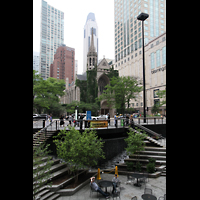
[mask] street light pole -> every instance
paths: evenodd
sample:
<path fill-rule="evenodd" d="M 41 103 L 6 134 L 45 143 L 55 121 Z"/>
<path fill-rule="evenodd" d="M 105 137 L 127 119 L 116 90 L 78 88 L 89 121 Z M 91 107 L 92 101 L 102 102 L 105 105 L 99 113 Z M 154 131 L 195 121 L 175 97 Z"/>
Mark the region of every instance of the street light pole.
<path fill-rule="evenodd" d="M 144 22 L 149 16 L 148 14 L 144 13 L 140 13 L 140 14 L 137 18 L 137 19 L 142 21 L 142 38 L 143 54 L 143 107 L 144 119 L 144 123 L 146 123 L 146 112 L 145 107 L 146 109 L 146 105 L 145 98 L 146 100 L 145 95 L 146 97 L 145 92 L 145 59 L 144 44 Z"/>

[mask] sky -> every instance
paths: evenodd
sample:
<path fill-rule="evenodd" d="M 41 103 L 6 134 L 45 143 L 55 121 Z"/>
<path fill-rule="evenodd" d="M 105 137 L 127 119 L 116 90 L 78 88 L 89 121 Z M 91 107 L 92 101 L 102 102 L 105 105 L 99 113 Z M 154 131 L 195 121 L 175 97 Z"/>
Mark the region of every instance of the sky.
<path fill-rule="evenodd" d="M 53 0 L 45 0 L 48 4 L 64 12 L 64 44 L 70 47 L 75 48 L 75 60 L 78 60 L 78 74 L 82 74 L 83 66 L 83 44 L 84 30 L 84 26 L 86 22 L 87 16 L 90 12 L 94 12 L 98 28 L 99 44 L 99 53 L 98 60 L 102 59 L 104 55 L 106 59 L 107 58 L 114 59 L 114 0 Z M 33 0 L 33 51 L 40 52 L 40 26 L 41 4 L 41 0 Z"/>

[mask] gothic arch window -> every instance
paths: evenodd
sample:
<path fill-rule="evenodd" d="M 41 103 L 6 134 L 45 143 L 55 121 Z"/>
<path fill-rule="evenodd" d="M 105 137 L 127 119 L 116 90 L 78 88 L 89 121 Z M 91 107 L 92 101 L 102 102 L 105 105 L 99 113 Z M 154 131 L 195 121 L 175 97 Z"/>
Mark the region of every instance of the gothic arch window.
<path fill-rule="evenodd" d="M 95 58 L 93 58 L 93 66 L 95 66 Z"/>
<path fill-rule="evenodd" d="M 91 66 L 91 59 L 90 57 L 90 61 L 89 64 L 90 62 L 89 66 Z"/>

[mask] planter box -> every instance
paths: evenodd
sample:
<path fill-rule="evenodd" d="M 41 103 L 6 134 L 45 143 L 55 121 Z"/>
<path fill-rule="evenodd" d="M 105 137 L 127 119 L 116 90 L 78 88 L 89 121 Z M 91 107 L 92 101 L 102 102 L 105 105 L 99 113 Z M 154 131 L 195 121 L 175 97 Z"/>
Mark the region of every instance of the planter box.
<path fill-rule="evenodd" d="M 76 187 L 71 189 L 72 188 L 66 189 L 59 189 L 56 193 L 61 195 L 62 196 L 70 196 L 74 194 L 81 189 L 81 188 L 90 183 L 90 179 L 89 179 L 90 177 L 98 175 L 97 174 L 97 172 L 87 172 L 89 170 L 87 170 L 83 171 L 83 172 L 78 175 L 80 175 L 85 172 L 87 173 L 84 175 L 87 175 L 89 178 L 83 182 Z M 66 185 L 70 185 L 70 183 L 72 183 L 74 181 L 75 177 L 71 178 L 67 183 L 64 184 Z"/>

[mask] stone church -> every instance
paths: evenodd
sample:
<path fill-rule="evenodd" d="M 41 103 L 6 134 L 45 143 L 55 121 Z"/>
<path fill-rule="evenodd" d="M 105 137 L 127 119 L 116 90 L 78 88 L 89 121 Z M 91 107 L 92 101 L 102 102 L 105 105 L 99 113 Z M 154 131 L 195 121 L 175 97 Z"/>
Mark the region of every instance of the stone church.
<path fill-rule="evenodd" d="M 89 70 L 93 69 L 96 64 L 97 66 L 97 74 L 98 92 L 98 96 L 100 96 L 101 95 L 103 91 L 105 86 L 110 83 L 109 77 L 105 74 L 109 74 L 109 70 L 112 66 L 108 64 L 107 60 L 104 58 L 97 64 L 97 53 L 95 50 L 93 36 L 93 28 L 92 30 L 91 44 L 89 50 L 89 51 L 87 55 L 87 70 Z M 68 104 L 72 102 L 73 101 L 80 101 L 80 88 L 73 84 L 69 87 L 66 79 L 66 89 L 65 91 L 66 93 L 67 94 L 62 97 L 61 98 L 61 103 L 66 103 Z M 101 111 L 100 109 L 99 114 L 105 114 L 109 113 L 111 117 L 115 117 L 114 116 L 115 109 L 108 107 L 107 102 L 104 100 L 102 100 L 100 104 Z M 76 75 L 76 78 L 82 80 L 86 80 L 87 78 L 86 73 L 82 75 Z"/>

